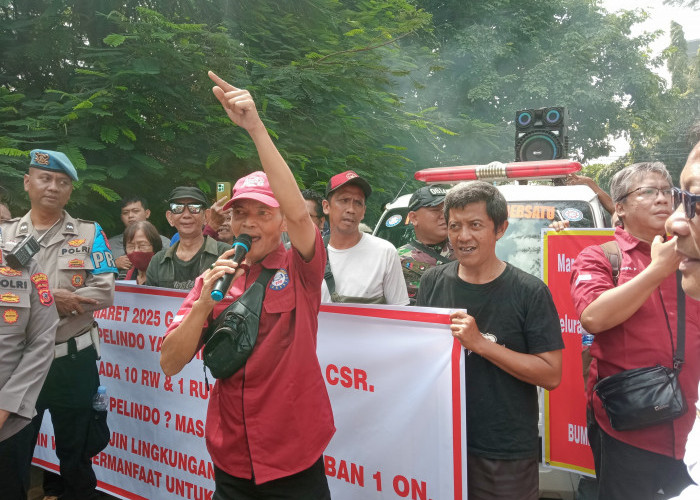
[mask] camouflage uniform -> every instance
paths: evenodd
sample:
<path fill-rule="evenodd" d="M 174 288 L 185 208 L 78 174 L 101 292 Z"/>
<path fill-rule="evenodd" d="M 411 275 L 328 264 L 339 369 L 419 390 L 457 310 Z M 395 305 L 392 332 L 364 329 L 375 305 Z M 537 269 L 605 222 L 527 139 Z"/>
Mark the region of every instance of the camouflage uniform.
<path fill-rule="evenodd" d="M 415 301 L 418 290 L 421 277 L 425 271 L 439 264 L 443 264 L 452 260 L 453 250 L 448 240 L 438 245 L 424 245 L 418 242 L 415 239 L 399 248 L 398 252 L 401 263 L 403 273 L 409 295 L 410 305 L 415 305 Z M 438 262 L 438 254 L 440 258 L 440 262 Z"/>

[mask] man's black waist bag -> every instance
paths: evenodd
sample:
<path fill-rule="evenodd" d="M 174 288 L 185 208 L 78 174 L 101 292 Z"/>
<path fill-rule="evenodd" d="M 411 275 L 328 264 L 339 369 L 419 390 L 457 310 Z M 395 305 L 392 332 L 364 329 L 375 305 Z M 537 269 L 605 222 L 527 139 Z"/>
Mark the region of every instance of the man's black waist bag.
<path fill-rule="evenodd" d="M 680 387 L 679 376 L 684 360 L 685 338 L 685 295 L 682 288 L 680 273 L 677 272 L 677 344 L 673 356 L 674 369 L 659 365 L 628 370 L 606 377 L 595 384 L 594 390 L 598 395 L 607 414 L 612 428 L 618 431 L 633 430 L 647 427 L 671 421 L 683 415 L 688 409 Z M 667 328 L 673 349 L 673 335 L 660 288 L 658 292 L 664 310 Z"/>
<path fill-rule="evenodd" d="M 679 417 L 687 411 L 687 406 L 682 393 L 677 371 L 664 366 L 659 365 L 652 367 L 645 367 L 624 371 L 600 380 L 594 387 L 608 416 L 612 428 L 618 431 L 638 429 L 670 421 Z"/>
<path fill-rule="evenodd" d="M 231 376 L 244 366 L 256 343 L 263 300 L 269 281 L 277 270 L 263 268 L 258 278 L 235 302 L 230 305 L 211 323 L 204 336 L 203 362 L 215 379 L 223 379 Z"/>

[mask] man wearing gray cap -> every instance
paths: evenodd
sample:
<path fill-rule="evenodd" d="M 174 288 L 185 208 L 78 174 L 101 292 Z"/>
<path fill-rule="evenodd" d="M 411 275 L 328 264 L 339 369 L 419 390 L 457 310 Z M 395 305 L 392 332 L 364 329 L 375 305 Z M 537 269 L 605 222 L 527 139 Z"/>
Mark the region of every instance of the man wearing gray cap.
<path fill-rule="evenodd" d="M 114 278 L 117 271 L 103 231 L 97 223 L 71 217 L 64 209 L 73 190 L 72 181 L 78 181 L 77 171 L 64 153 L 46 150 L 33 150 L 28 173 L 24 177 L 24 186 L 31 204 L 30 213 L 4 223 L 3 234 L 5 249 L 9 251 L 28 237 L 34 237 L 38 242 L 39 249 L 35 259 L 44 273 L 34 273 L 30 279 L 35 287 L 46 292 L 44 300 L 52 296 L 60 319 L 57 327 L 53 359 L 50 370 L 36 403 L 37 414 L 33 421 L 35 444 L 45 409 L 49 409 L 54 429 L 61 476 L 45 475 L 44 492 L 47 497 L 90 500 L 97 498 L 96 479 L 88 450 L 91 446 L 87 441 L 88 429 L 93 421 L 92 398 L 100 385 L 96 362 L 98 358 L 99 338 L 93 312 L 113 304 Z"/>
<path fill-rule="evenodd" d="M 172 190 L 169 197 L 169 209 L 166 213 L 166 217 L 171 226 L 175 227 L 179 234 L 180 240 L 170 247 L 165 247 L 153 257 L 147 270 L 146 285 L 189 290 L 194 286 L 195 279 L 212 264 L 217 260 L 218 256 L 231 247 L 227 244 L 219 242 L 208 236 L 203 235 L 202 231 L 205 221 L 205 210 L 208 205 L 208 200 L 202 191 L 197 187 L 179 186 Z"/>
<path fill-rule="evenodd" d="M 409 202 L 409 211 L 407 215 L 407 222 L 413 225 L 416 237 L 410 242 L 400 247 L 398 251 L 411 305 L 415 305 L 415 301 L 421 277 L 426 270 L 453 260 L 452 255 L 453 251 L 447 236 L 447 227 L 443 211 L 445 195 L 447 191 L 444 187 L 436 186 L 424 186 L 416 191 L 412 196 Z"/>

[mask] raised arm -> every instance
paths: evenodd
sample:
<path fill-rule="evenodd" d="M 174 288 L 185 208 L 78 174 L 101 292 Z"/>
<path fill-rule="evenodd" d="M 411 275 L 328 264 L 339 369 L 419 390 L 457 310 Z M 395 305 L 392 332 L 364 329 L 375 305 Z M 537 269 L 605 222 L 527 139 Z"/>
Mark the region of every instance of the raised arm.
<path fill-rule="evenodd" d="M 306 208 L 306 206 L 293 174 L 275 146 L 259 116 L 253 100 L 248 91 L 234 87 L 210 71 L 209 76 L 216 85 L 213 89 L 214 94 L 220 102 L 232 122 L 246 130 L 255 144 L 264 170 L 276 199 L 286 220 L 288 234 L 292 244 L 306 261 L 313 259 L 315 246 L 315 228 Z"/>

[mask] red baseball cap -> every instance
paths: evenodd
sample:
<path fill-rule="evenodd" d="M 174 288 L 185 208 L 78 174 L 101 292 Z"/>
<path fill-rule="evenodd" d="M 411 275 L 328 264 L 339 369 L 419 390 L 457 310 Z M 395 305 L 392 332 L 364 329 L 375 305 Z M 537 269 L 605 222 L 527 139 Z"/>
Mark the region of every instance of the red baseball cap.
<path fill-rule="evenodd" d="M 345 185 L 356 185 L 360 187 L 364 193 L 366 199 L 371 195 L 372 191 L 371 187 L 368 182 L 352 170 L 349 170 L 336 175 L 331 178 L 326 187 L 326 198 L 332 192 Z"/>
<path fill-rule="evenodd" d="M 276 208 L 280 206 L 271 189 L 266 174 L 261 171 L 257 171 L 239 179 L 235 184 L 232 190 L 232 195 L 230 200 L 224 205 L 223 209 L 226 210 L 230 208 L 237 199 L 249 199 L 258 201 L 266 205 Z"/>

